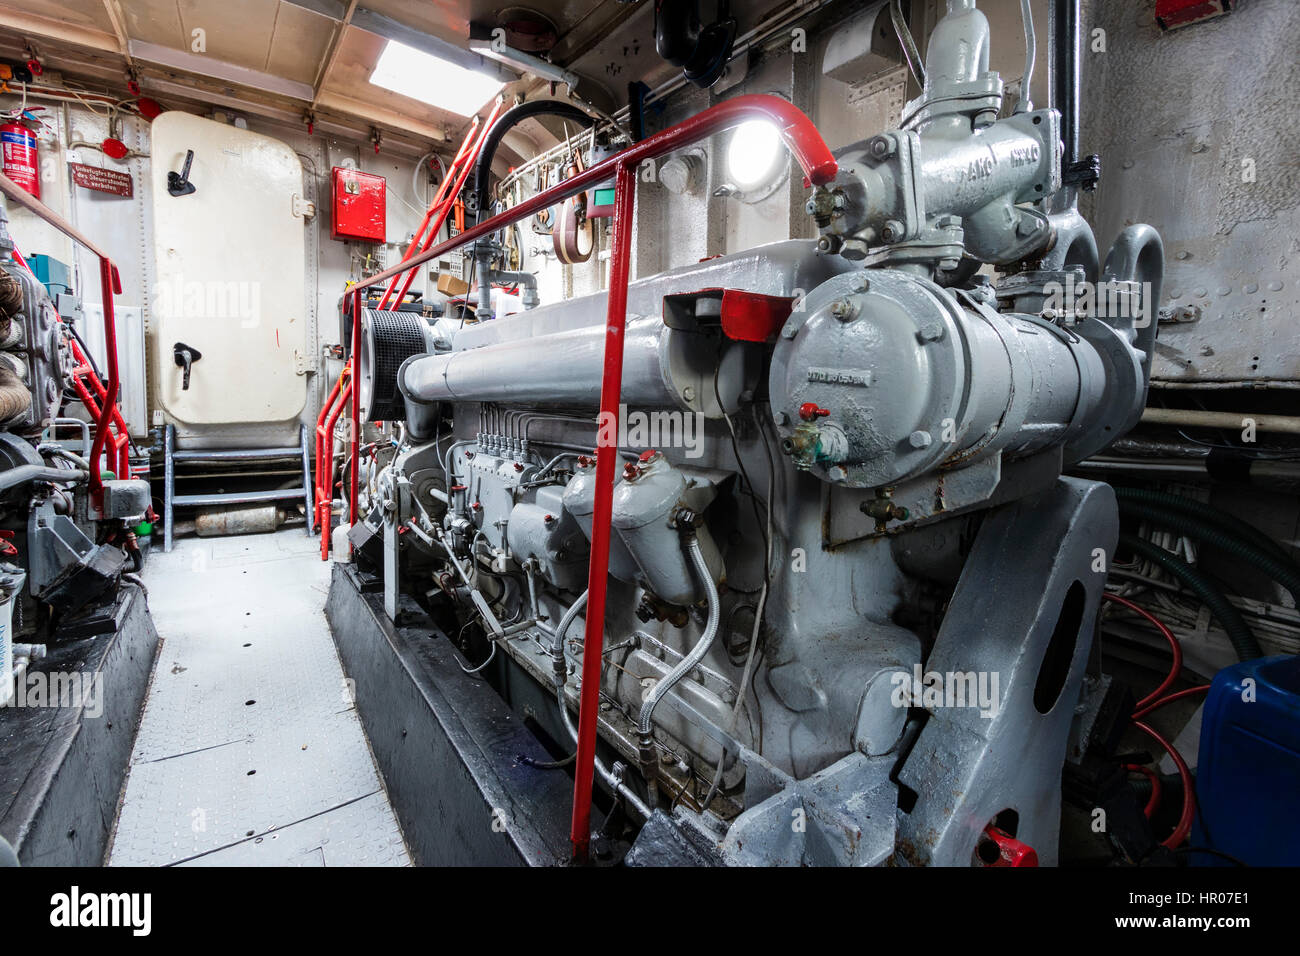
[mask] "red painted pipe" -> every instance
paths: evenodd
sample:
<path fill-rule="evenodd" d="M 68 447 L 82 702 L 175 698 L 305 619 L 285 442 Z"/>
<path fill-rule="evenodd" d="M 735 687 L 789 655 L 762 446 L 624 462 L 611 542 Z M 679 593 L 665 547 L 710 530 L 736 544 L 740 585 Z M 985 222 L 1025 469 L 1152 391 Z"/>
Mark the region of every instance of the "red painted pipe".
<path fill-rule="evenodd" d="M 838 164 L 810 119 L 787 101 L 773 95 L 759 94 L 738 97 L 717 105 L 677 125 L 652 136 L 440 244 L 401 264 L 362 281 L 358 288 L 369 287 L 541 211 L 615 175 L 616 190 L 608 297 L 606 350 L 601 393 L 601 414 L 618 414 L 634 200 L 636 170 L 642 162 L 679 149 L 753 118 L 773 121 L 812 185 L 824 185 L 836 176 Z M 584 644 L 571 839 L 575 861 L 586 861 L 589 845 L 591 789 L 593 778 L 611 513 L 616 447 L 605 444 L 598 455 L 586 632 Z M 354 489 L 356 471 L 354 434 Z"/>
<path fill-rule="evenodd" d="M 480 118 L 475 116 L 467 133 L 444 177 L 418 228 L 402 260 L 404 264 L 420 247 L 430 221 L 455 194 L 450 188 L 463 164 L 472 165 L 472 158 L 467 161 L 467 154 L 472 147 L 476 148 L 480 141 L 479 130 Z M 387 309 L 398 283 L 396 276 L 390 283 L 379 306 L 380 309 Z M 501 106 L 499 99 L 490 116 L 488 126 Z M 439 223 L 431 232 L 431 236 L 435 236 L 445 218 L 445 211 Z M 430 243 L 424 242 L 425 248 Z"/>
<path fill-rule="evenodd" d="M 429 231 L 421 247 L 421 252 L 426 251 L 436 238 L 453 206 L 455 199 L 463 189 L 477 161 L 488 133 L 500 110 L 502 101 L 498 100 L 489 115 L 488 120 L 474 144 L 463 166 L 458 172 L 450 190 Z M 403 282 L 395 300 L 400 303 L 409 289 L 419 269 L 413 266 Z"/>
<path fill-rule="evenodd" d="M 361 434 L 359 396 L 361 379 L 360 350 L 362 296 L 362 286 L 356 286 L 353 301 L 351 348 L 352 379 L 350 384 L 351 392 L 351 428 L 350 443 L 352 462 L 350 481 L 349 506 L 348 519 L 350 524 L 355 524 L 358 519 L 359 485 L 359 451 Z"/>
<path fill-rule="evenodd" d="M 591 799 L 597 731 L 597 714 L 603 655 L 603 634 L 611 528 L 612 499 L 618 453 L 617 429 L 598 428 L 596 475 L 583 658 L 571 830 L 574 859 L 585 861 L 588 855 Z M 615 182 L 614 229 L 611 239 L 611 266 L 607 307 L 607 322 L 599 422 L 618 421 L 624 349 L 631 238 L 635 196 L 636 166 L 625 163 L 619 167 Z"/>
<path fill-rule="evenodd" d="M 330 548 L 330 523 L 333 494 L 333 433 L 339 417 L 350 401 L 351 393 L 350 365 L 345 365 L 323 409 L 316 430 L 316 482 L 314 502 L 318 523 L 321 529 L 321 553 L 323 561 L 328 560 Z"/>
<path fill-rule="evenodd" d="M 836 161 L 810 119 L 791 103 L 772 94 L 752 94 L 725 101 L 675 126 L 642 140 L 630 147 L 493 217 L 468 228 L 460 234 L 421 252 L 407 261 L 362 280 L 356 288 L 369 288 L 521 220 L 529 217 L 616 175 L 618 167 L 624 163 L 637 164 L 682 148 L 751 119 L 765 119 L 774 123 L 811 184 L 824 185 L 834 178 L 838 170 Z"/>

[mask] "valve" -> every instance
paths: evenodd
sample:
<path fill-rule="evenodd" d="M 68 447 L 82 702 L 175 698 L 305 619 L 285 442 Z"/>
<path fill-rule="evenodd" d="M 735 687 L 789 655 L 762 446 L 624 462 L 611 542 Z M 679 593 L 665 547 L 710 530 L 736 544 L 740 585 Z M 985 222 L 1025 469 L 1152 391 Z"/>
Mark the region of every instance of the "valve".
<path fill-rule="evenodd" d="M 810 422 L 822 417 L 826 417 L 831 414 L 829 410 L 818 406 L 815 402 L 805 402 L 800 407 L 798 413 L 800 418 L 806 421 Z"/>

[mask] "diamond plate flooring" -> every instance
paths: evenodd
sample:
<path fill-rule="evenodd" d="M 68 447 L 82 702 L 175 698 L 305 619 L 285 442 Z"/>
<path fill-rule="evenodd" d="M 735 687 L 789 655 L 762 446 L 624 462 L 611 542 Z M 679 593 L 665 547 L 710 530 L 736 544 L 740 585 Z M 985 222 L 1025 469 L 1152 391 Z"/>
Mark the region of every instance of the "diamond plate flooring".
<path fill-rule="evenodd" d="M 329 565 L 319 560 L 318 544 L 297 529 L 268 535 L 180 540 L 171 554 L 151 553 L 145 568 L 151 610 L 162 641 L 109 854 L 109 865 L 301 866 L 410 865 L 410 859 L 369 750 L 323 612 L 328 589 Z"/>

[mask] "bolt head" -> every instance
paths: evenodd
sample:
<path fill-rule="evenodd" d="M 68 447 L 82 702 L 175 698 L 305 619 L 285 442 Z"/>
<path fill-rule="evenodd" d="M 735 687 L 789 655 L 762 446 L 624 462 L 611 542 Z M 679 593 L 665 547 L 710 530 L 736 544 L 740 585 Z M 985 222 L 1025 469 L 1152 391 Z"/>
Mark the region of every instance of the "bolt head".
<path fill-rule="evenodd" d="M 922 430 L 915 430 L 909 436 L 908 441 L 912 448 L 919 450 L 927 448 L 931 445 L 933 440 L 931 435 L 928 431 Z"/>
<path fill-rule="evenodd" d="M 936 322 L 923 324 L 917 331 L 916 336 L 919 342 L 924 343 L 942 340 L 944 333 L 943 326 Z"/>
<path fill-rule="evenodd" d="M 894 243 L 900 241 L 905 234 L 905 226 L 900 222 L 896 220 L 890 220 L 884 224 L 881 234 L 883 240 L 888 243 Z"/>
<path fill-rule="evenodd" d="M 877 135 L 871 139 L 868 145 L 868 150 L 870 154 L 874 159 L 881 160 L 885 159 L 892 155 L 895 151 L 895 144 L 892 137 L 885 135 Z"/>

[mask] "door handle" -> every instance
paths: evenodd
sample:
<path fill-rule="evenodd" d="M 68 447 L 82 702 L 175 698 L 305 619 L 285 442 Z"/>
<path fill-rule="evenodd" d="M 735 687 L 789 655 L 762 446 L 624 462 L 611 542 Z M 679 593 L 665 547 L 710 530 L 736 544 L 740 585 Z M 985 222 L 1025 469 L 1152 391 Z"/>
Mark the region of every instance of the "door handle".
<path fill-rule="evenodd" d="M 170 196 L 177 197 L 195 193 L 195 186 L 188 180 L 195 151 L 188 149 L 181 172 L 169 171 L 167 188 Z"/>
<path fill-rule="evenodd" d="M 192 364 L 202 359 L 202 353 L 195 349 L 181 342 L 176 342 L 173 348 L 173 354 L 175 366 L 183 368 L 183 379 L 182 390 L 188 390 L 190 386 Z"/>

